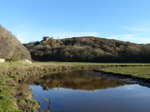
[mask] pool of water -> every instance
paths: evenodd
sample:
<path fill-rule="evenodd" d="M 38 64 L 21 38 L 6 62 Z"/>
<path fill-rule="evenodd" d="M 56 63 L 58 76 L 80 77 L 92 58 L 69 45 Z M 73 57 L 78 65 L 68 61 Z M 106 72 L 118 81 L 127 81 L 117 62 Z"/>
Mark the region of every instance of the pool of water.
<path fill-rule="evenodd" d="M 40 101 L 41 106 L 38 110 L 48 110 L 51 112 L 149 112 L 150 108 L 150 88 L 141 86 L 139 85 L 132 84 L 128 84 L 121 82 L 113 80 L 105 79 L 98 77 L 97 77 L 86 75 L 81 72 L 69 72 L 67 73 L 53 74 L 46 76 L 43 77 L 34 82 L 34 84 L 31 84 L 30 87 L 32 89 L 33 99 L 38 101 L 39 103 Z"/>

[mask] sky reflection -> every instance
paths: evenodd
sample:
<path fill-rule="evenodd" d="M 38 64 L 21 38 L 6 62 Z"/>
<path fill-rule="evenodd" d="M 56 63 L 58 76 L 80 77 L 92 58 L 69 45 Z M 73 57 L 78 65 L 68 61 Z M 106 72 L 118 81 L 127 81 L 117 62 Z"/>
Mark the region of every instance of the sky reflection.
<path fill-rule="evenodd" d="M 150 94 L 150 90 L 149 88 L 137 85 L 121 85 L 119 84 L 118 86 L 112 87 L 112 85 L 108 86 L 104 88 L 100 87 L 101 89 L 90 90 L 78 89 L 73 89 L 69 86 L 71 88 L 59 87 L 54 87 L 51 89 L 47 90 L 43 90 L 43 89 L 44 88 L 39 85 L 30 85 L 31 90 L 32 88 L 33 94 L 33 99 L 39 101 L 41 104 L 41 108 L 47 108 L 48 102 L 43 98 L 51 99 L 51 103 L 50 107 L 51 107 L 50 111 L 53 112 L 148 112 L 150 109 L 150 97 L 149 92 Z M 107 81 L 102 83 L 108 83 L 108 79 Z M 97 80 L 101 81 L 101 78 Z"/>

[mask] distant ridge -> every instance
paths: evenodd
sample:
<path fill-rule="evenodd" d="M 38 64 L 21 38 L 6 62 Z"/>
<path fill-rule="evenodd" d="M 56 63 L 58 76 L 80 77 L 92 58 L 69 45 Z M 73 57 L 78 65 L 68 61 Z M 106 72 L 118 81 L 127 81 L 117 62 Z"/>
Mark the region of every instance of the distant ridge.
<path fill-rule="evenodd" d="M 38 61 L 60 61 L 79 62 L 150 62 L 150 44 L 139 44 L 111 39 L 89 36 L 84 36 L 82 37 L 76 37 L 61 39 L 56 39 L 50 38 L 52 39 L 45 40 L 29 43 L 24 45 L 30 52 L 33 60 Z"/>

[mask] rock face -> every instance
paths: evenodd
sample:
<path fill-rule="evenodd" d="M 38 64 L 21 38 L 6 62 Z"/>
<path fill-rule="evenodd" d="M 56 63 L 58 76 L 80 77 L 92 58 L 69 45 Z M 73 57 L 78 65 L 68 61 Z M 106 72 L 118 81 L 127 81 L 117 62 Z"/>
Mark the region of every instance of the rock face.
<path fill-rule="evenodd" d="M 15 36 L 10 33 L 12 32 L 10 32 L 4 28 L 0 25 L 0 58 L 11 60 L 12 60 L 16 61 L 14 60 L 26 59 L 31 60 L 31 57 L 29 52 L 21 43 Z"/>

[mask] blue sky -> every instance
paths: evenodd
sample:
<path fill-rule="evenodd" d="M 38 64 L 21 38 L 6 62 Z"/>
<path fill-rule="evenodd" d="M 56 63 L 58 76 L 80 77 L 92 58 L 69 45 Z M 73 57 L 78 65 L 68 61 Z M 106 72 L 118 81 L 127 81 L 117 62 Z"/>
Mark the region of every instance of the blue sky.
<path fill-rule="evenodd" d="M 94 36 L 111 39 L 114 39 L 139 43 L 150 43 L 150 0 L 0 0 L 0 24 L 15 35 L 22 43 L 25 43 L 33 41 L 41 41 L 43 36 L 52 36 L 57 39 L 58 38 L 68 38 L 76 36 Z"/>

